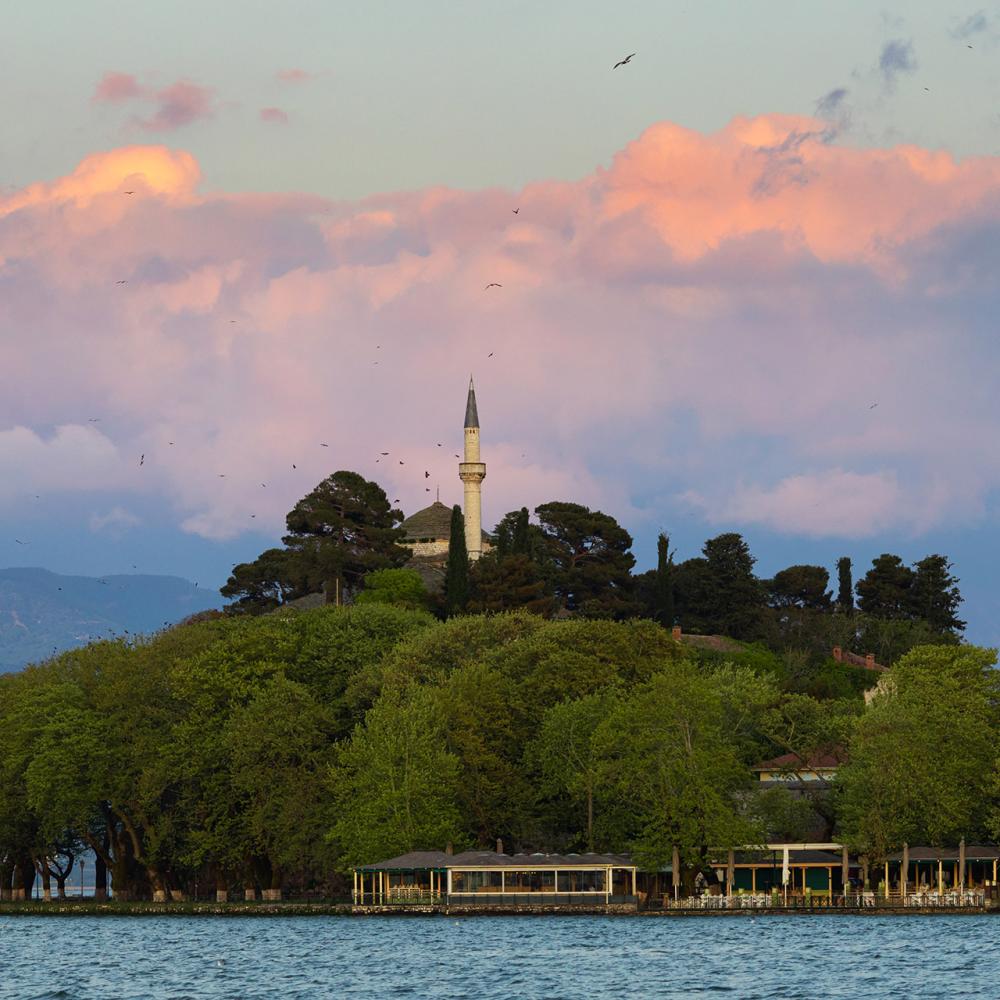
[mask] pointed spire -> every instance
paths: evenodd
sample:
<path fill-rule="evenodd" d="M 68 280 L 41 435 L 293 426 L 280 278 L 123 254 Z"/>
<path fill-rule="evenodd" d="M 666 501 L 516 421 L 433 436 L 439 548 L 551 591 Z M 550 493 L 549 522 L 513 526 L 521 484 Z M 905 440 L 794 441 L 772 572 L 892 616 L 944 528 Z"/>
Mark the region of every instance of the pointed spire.
<path fill-rule="evenodd" d="M 464 428 L 479 428 L 479 422 L 476 401 L 474 386 L 471 374 L 470 379 Z"/>

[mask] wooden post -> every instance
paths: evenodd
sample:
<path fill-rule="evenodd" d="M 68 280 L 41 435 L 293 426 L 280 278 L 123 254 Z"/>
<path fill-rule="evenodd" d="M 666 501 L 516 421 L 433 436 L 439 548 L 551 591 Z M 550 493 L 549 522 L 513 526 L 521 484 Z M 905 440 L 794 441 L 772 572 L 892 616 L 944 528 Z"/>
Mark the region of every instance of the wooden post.
<path fill-rule="evenodd" d="M 888 900 L 890 890 L 889 863 L 887 859 L 884 864 L 884 874 L 885 896 Z"/>
<path fill-rule="evenodd" d="M 943 862 L 939 857 L 938 868 L 938 895 L 940 896 L 943 892 Z"/>
<path fill-rule="evenodd" d="M 757 869 L 756 865 L 751 867 L 751 879 L 752 883 L 751 888 L 751 893 L 756 895 L 756 873 Z"/>
<path fill-rule="evenodd" d="M 680 858 L 678 845 L 674 845 L 672 851 L 672 882 L 675 902 L 679 899 L 680 877 Z"/>
<path fill-rule="evenodd" d="M 903 846 L 901 866 L 901 886 L 902 896 L 905 902 L 907 895 L 907 890 L 909 866 L 909 850 L 908 843 L 904 842 Z"/>
<path fill-rule="evenodd" d="M 353 892 L 352 896 L 354 904 L 357 904 L 358 900 L 358 873 L 357 869 L 354 869 L 353 874 Z"/>
<path fill-rule="evenodd" d="M 841 866 L 842 870 L 842 893 L 845 898 L 845 906 L 846 904 L 846 897 L 849 887 L 849 855 L 847 846 L 842 846 L 842 862 Z"/>
<path fill-rule="evenodd" d="M 964 837 L 960 840 L 959 849 L 958 874 L 957 883 L 957 888 L 961 889 L 965 888 L 966 859 L 966 845 Z"/>
<path fill-rule="evenodd" d="M 735 852 L 731 847 L 728 852 L 727 869 L 727 896 L 734 895 L 735 857 Z"/>
<path fill-rule="evenodd" d="M 631 877 L 632 895 L 637 898 L 637 871 L 634 867 L 631 870 Z"/>

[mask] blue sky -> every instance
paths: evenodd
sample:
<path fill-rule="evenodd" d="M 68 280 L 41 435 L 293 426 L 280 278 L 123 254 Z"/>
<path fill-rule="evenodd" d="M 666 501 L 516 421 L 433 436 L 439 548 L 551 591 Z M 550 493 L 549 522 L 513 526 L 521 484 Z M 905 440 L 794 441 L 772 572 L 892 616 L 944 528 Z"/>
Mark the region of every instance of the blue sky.
<path fill-rule="evenodd" d="M 1000 644 L 997 597 L 989 557 L 997 542 L 995 270 L 1000 218 L 998 6 L 843 2 L 527 3 L 98 3 L 7 4 L 0 53 L 5 138 L 0 190 L 0 344 L 9 381 L 0 414 L 0 563 L 72 572 L 173 572 L 212 586 L 279 536 L 283 513 L 324 474 L 348 466 L 380 479 L 409 512 L 426 503 L 423 467 L 449 503 L 461 496 L 453 465 L 468 369 L 480 380 L 488 517 L 558 497 L 614 512 L 634 533 L 640 565 L 650 565 L 657 529 L 668 529 L 684 557 L 721 530 L 744 531 L 766 575 L 788 563 L 854 557 L 857 575 L 878 552 L 949 554 L 964 585 L 970 639 Z M 405 469 L 373 463 L 385 449 L 407 456 Z M 499 278 L 505 297 L 482 298 L 483 284 Z"/>

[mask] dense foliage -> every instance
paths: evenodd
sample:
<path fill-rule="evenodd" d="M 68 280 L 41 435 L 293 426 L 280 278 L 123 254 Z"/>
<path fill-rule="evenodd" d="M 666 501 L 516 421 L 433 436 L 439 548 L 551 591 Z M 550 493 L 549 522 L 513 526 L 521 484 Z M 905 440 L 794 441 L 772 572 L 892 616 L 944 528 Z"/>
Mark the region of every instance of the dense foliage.
<path fill-rule="evenodd" d="M 876 853 L 906 840 L 938 842 L 989 835 L 1000 819 L 1000 696 L 991 653 L 965 646 L 923 646 L 909 653 L 887 674 L 876 675 L 840 663 L 828 698 L 801 693 L 786 661 L 761 646 L 732 643 L 722 650 L 686 645 L 653 620 L 550 620 L 525 612 L 454 617 L 441 623 L 427 613 L 373 599 L 358 606 L 235 616 L 176 627 L 142 642 L 100 642 L 0 680 L 0 885 L 25 887 L 39 870 L 48 885 L 89 847 L 110 872 L 119 899 L 249 888 L 337 894 L 347 866 L 412 849 L 504 844 L 523 850 L 632 850 L 643 864 L 662 865 L 677 845 L 689 874 L 705 863 L 708 850 L 778 836 L 843 837 Z M 850 761 L 832 788 L 818 788 L 812 800 L 755 788 L 753 763 L 786 752 L 803 761 L 832 747 L 846 747 Z M 408 580 L 388 574 L 374 580 L 371 593 L 408 595 Z M 881 691 L 866 710 L 860 691 L 879 676 Z"/>
<path fill-rule="evenodd" d="M 707 863 L 709 850 L 775 839 L 845 840 L 877 857 L 902 843 L 1000 836 L 1000 694 L 992 652 L 961 645 L 960 594 L 947 557 L 932 554 L 909 567 L 891 553 L 879 556 L 854 588 L 850 558 L 838 561 L 836 600 L 826 567 L 795 564 L 762 581 L 746 539 L 731 531 L 705 541 L 701 556 L 676 563 L 666 535 L 659 536 L 657 569 L 634 576 L 631 536 L 608 514 L 564 501 L 511 512 L 497 525 L 491 551 L 470 565 L 460 508 L 454 507 L 444 593 L 429 594 L 400 543 L 400 518 L 376 483 L 339 471 L 319 485 L 288 514 L 285 544 L 235 568 L 224 592 L 235 599 L 228 615 L 186 624 L 142 640 L 99 642 L 0 680 L 0 891 L 24 890 L 37 876 L 59 891 L 80 852 L 92 850 L 120 898 L 165 897 L 209 888 L 335 893 L 348 866 L 413 849 L 492 845 L 498 837 L 518 850 L 631 850 L 642 863 L 659 868 L 678 850 L 689 875 Z M 754 782 L 753 763 L 785 754 L 795 767 L 828 753 L 849 761 L 833 782 L 815 780 L 796 793 Z M 831 656 L 835 647 L 893 666 L 886 674 Z M 300 611 L 290 601 L 317 592 L 335 605 Z"/>

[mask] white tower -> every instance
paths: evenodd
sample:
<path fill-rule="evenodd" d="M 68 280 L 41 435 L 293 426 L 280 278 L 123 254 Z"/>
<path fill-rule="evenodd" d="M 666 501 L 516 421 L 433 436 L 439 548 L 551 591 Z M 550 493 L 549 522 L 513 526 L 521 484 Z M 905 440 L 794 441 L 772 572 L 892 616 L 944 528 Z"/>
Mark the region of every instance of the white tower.
<path fill-rule="evenodd" d="M 479 423 L 474 386 L 470 375 L 470 381 L 464 427 L 464 460 L 459 466 L 459 476 L 464 485 L 464 516 L 466 545 L 470 561 L 477 561 L 482 553 L 481 498 L 481 485 L 486 473 L 486 465 L 480 461 Z"/>

